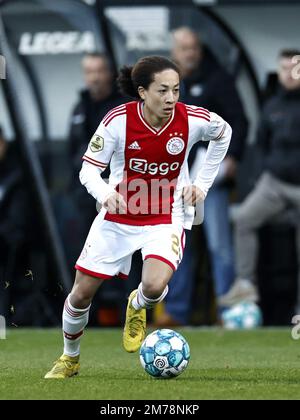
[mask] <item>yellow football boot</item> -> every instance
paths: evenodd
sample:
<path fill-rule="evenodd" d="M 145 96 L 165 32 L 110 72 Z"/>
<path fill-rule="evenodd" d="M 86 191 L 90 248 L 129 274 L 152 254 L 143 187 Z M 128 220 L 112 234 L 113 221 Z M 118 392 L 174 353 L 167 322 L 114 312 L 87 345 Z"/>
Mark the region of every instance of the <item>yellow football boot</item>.
<path fill-rule="evenodd" d="M 44 378 L 47 379 L 63 379 L 71 377 L 77 375 L 79 372 L 80 365 L 79 362 L 79 356 L 73 357 L 65 355 L 62 355 L 58 360 L 54 362 L 54 365 L 52 369 L 46 374 Z"/>
<path fill-rule="evenodd" d="M 135 310 L 132 304 L 132 299 L 137 295 L 137 290 L 133 290 L 128 298 L 128 302 L 126 314 L 126 320 L 123 335 L 123 345 L 126 351 L 131 353 L 137 351 L 140 347 L 145 337 L 146 331 L 146 309 Z"/>

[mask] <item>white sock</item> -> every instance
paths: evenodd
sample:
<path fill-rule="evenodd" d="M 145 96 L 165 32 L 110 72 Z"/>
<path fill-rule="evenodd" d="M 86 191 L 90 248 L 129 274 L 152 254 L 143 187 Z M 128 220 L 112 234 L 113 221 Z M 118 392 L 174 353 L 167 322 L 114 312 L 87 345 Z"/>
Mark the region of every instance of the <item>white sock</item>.
<path fill-rule="evenodd" d="M 168 286 L 165 288 L 161 296 L 155 299 L 151 299 L 147 297 L 143 294 L 142 287 L 142 283 L 140 283 L 138 287 L 138 291 L 136 296 L 135 297 L 132 301 L 132 306 L 137 310 L 144 308 L 150 309 L 151 308 L 157 303 L 161 302 L 164 299 L 168 292 Z"/>
<path fill-rule="evenodd" d="M 65 302 L 63 313 L 63 322 L 64 344 L 64 354 L 73 357 L 80 355 L 80 342 L 83 331 L 88 322 L 90 306 L 84 309 L 77 309 L 72 306 L 70 302 L 69 295 Z"/>

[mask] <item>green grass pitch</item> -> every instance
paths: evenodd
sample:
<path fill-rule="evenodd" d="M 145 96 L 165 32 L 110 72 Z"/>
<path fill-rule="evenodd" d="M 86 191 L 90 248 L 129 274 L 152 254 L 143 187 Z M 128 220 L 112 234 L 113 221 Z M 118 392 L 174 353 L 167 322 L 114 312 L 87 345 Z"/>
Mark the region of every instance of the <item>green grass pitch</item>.
<path fill-rule="evenodd" d="M 40 329 L 36 330 L 16 328 L 8 331 L 6 340 L 0 340 L 0 399 L 44 399 L 149 400 L 258 399 L 300 399 L 300 342 L 293 340 L 290 329 L 264 329 L 246 332 L 227 332 L 217 329 L 179 329 L 189 342 L 191 350 L 191 359 L 188 368 L 180 377 L 169 380 L 158 380 L 150 377 L 143 370 L 139 361 L 138 353 L 128 354 L 123 350 L 121 342 L 122 330 L 88 329 L 83 338 L 81 348 L 81 371 L 79 376 L 65 380 L 44 380 L 43 376 L 61 352 L 62 341 L 61 332 L 55 329 Z"/>

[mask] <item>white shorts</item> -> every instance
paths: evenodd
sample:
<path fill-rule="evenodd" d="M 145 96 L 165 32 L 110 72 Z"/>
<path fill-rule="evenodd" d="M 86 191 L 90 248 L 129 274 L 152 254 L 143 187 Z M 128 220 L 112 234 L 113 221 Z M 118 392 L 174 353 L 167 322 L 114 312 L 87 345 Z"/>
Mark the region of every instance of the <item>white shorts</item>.
<path fill-rule="evenodd" d="M 170 224 L 166 225 L 142 226 L 134 226 L 107 221 L 99 214 L 92 225 L 82 252 L 75 266 L 76 269 L 86 274 L 103 279 L 109 279 L 115 276 L 126 279 L 130 271 L 132 255 L 141 248 L 143 260 L 150 258 L 154 258 L 166 263 L 175 271 L 182 259 L 185 242 L 185 233 L 183 227 Z"/>

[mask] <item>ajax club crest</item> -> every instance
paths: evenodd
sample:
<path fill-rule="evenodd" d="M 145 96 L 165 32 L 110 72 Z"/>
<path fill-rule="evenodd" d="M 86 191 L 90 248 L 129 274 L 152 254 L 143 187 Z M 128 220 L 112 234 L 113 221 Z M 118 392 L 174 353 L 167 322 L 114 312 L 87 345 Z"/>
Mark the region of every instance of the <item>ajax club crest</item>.
<path fill-rule="evenodd" d="M 184 149 L 185 148 L 185 144 L 183 139 L 179 137 L 172 137 L 168 142 L 166 147 L 169 154 L 173 155 L 177 155 L 181 153 Z"/>

